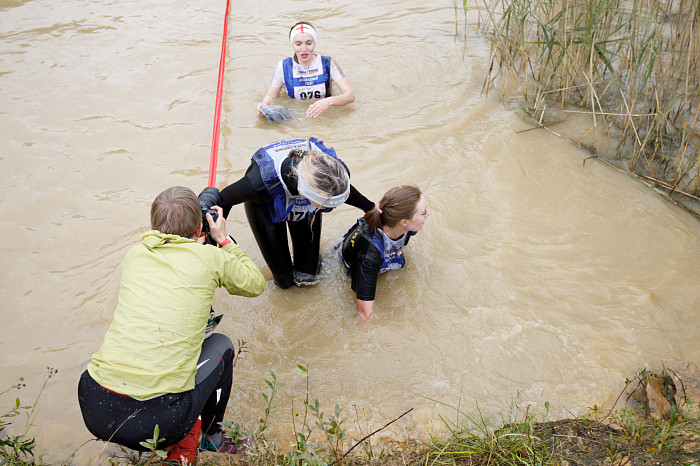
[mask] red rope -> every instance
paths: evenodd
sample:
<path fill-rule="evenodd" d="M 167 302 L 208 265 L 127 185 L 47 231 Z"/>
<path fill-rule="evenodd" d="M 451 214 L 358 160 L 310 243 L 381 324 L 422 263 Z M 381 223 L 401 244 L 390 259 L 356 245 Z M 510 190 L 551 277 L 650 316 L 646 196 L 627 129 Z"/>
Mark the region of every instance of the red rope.
<path fill-rule="evenodd" d="M 216 182 L 216 176 L 220 127 L 220 121 L 222 102 L 223 79 L 225 66 L 226 46 L 227 33 L 229 12 L 230 0 L 227 0 L 223 34 L 222 46 L 219 69 L 215 112 L 213 133 L 208 184 L 209 187 L 214 187 Z"/>

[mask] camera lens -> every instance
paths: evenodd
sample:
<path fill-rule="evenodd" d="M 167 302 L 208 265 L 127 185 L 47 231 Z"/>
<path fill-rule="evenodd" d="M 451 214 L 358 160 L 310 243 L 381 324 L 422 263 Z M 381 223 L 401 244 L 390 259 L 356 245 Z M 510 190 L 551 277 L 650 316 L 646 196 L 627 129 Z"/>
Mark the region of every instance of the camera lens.
<path fill-rule="evenodd" d="M 214 187 L 207 187 L 199 194 L 198 198 L 202 211 L 202 215 L 203 231 L 208 234 L 209 232 L 209 224 L 206 218 L 206 213 L 210 213 L 214 222 L 218 219 L 218 214 L 216 210 L 212 209 L 212 207 L 221 203 L 220 200 L 219 190 Z"/>

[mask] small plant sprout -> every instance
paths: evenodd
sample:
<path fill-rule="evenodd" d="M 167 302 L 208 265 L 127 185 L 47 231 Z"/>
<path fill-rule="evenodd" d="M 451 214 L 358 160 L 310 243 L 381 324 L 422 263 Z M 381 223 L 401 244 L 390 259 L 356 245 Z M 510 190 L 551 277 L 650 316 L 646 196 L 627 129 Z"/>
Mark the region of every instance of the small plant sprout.
<path fill-rule="evenodd" d="M 165 441 L 165 439 L 159 437 L 159 426 L 156 424 L 154 428 L 153 437 L 144 441 L 139 442 L 143 447 L 148 449 L 151 453 L 151 455 L 145 464 L 146 465 L 150 464 L 155 458 L 159 458 L 163 459 L 167 457 L 167 451 L 161 450 L 157 448 L 159 444 Z"/>

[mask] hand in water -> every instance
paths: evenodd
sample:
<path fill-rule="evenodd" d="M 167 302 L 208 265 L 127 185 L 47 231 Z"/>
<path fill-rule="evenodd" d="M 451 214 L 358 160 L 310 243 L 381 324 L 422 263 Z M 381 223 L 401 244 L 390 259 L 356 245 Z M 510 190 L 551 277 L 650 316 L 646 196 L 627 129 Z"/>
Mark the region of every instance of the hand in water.
<path fill-rule="evenodd" d="M 358 315 L 361 321 L 364 322 L 371 320 L 373 314 L 371 309 L 367 311 L 363 312 L 362 310 L 358 309 Z"/>
<path fill-rule="evenodd" d="M 331 97 L 326 97 L 328 98 L 321 99 L 315 102 L 309 106 L 306 112 L 307 116 L 312 117 L 316 117 L 332 105 Z"/>

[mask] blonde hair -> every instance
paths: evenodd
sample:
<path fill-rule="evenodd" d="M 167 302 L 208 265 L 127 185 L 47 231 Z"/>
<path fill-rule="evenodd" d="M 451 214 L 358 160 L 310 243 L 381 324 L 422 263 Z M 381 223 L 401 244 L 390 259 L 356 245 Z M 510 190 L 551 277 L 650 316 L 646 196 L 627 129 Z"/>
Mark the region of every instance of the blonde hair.
<path fill-rule="evenodd" d="M 156 197 L 151 206 L 150 216 L 151 218 L 151 228 L 167 234 L 173 234 L 188 238 L 191 238 L 199 228 L 202 218 L 202 213 L 200 204 L 196 195 L 190 188 L 179 186 L 175 186 L 167 189 L 162 192 Z"/>
<path fill-rule="evenodd" d="M 319 151 L 314 150 L 305 154 L 299 163 L 294 168 L 294 172 L 298 178 L 303 178 L 304 182 L 315 192 L 326 196 L 329 198 L 344 193 L 348 188 L 350 182 L 348 172 L 346 168 L 338 159 Z"/>
<path fill-rule="evenodd" d="M 365 214 L 364 218 L 370 233 L 374 233 L 377 228 L 382 228 L 387 225 L 393 228 L 401 219 L 411 219 L 416 212 L 417 206 L 422 194 L 418 187 L 409 185 L 394 186 L 386 192 L 376 207 Z"/>

